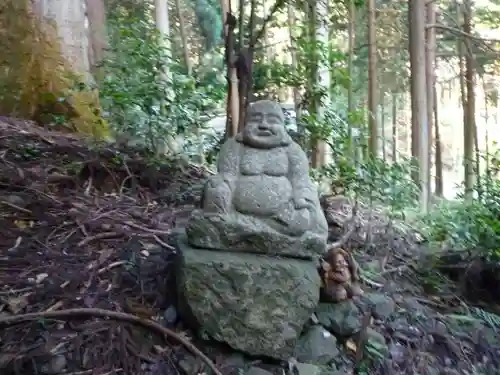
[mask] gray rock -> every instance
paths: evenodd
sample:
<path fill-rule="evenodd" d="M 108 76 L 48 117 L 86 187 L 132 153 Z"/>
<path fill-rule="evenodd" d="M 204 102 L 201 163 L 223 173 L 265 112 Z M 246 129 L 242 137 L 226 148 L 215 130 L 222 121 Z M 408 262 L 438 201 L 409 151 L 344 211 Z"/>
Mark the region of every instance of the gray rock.
<path fill-rule="evenodd" d="M 56 375 L 62 373 L 64 369 L 65 369 L 67 364 L 67 360 L 65 356 L 63 355 L 57 355 L 53 357 L 52 357 L 48 363 L 42 366 L 41 371 L 43 374 L 52 375 Z"/>
<path fill-rule="evenodd" d="M 381 358 L 387 358 L 389 354 L 389 348 L 383 335 L 374 329 L 369 326 L 366 331 L 366 340 L 365 344 L 369 346 L 373 350 L 369 350 L 370 353 L 376 353 Z"/>
<path fill-rule="evenodd" d="M 196 322 L 200 330 L 217 340 L 226 343 L 235 349 L 254 355 L 264 355 L 286 360 L 292 354 L 303 326 L 307 321 L 318 303 L 320 279 L 314 263 L 309 261 L 277 259 L 265 256 L 250 254 L 237 254 L 207 250 L 194 249 L 179 241 L 180 253 L 178 271 L 179 292 L 182 297 L 181 305 Z"/>
<path fill-rule="evenodd" d="M 178 362 L 180 368 L 181 368 L 185 375 L 195 375 L 199 374 L 200 370 L 201 370 L 203 365 L 199 359 L 195 357 L 190 355 L 186 355 L 185 357 Z"/>
<path fill-rule="evenodd" d="M 389 346 L 389 355 L 392 361 L 397 364 L 401 365 L 405 362 L 407 357 L 406 354 L 407 351 L 407 347 L 398 342 L 391 342 Z"/>
<path fill-rule="evenodd" d="M 165 323 L 167 326 L 171 326 L 175 324 L 177 320 L 178 316 L 177 315 L 177 311 L 175 307 L 176 306 L 170 305 L 165 311 L 163 315 L 165 322 Z"/>
<path fill-rule="evenodd" d="M 353 300 L 347 300 L 340 303 L 321 303 L 316 310 L 316 314 L 321 325 L 336 335 L 345 337 L 353 335 L 360 331 L 364 314 L 360 308 L 355 304 Z"/>
<path fill-rule="evenodd" d="M 320 203 L 317 189 L 310 178 L 308 162 L 305 152 L 290 137 L 285 130 L 283 114 L 279 105 L 271 101 L 263 100 L 252 104 L 248 111 L 246 125 L 243 131 L 227 141 L 222 145 L 217 166 L 218 173 L 208 180 L 204 188 L 200 210 L 194 211 L 186 227 L 189 244 L 198 248 L 272 254 L 300 258 L 314 258 L 325 252 L 328 233 L 328 226 Z"/>
<path fill-rule="evenodd" d="M 341 372 L 334 369 L 332 369 L 326 366 L 319 366 L 311 364 L 303 363 L 296 363 L 295 366 L 299 375 L 344 375 L 345 373 L 346 372 Z"/>
<path fill-rule="evenodd" d="M 394 313 L 396 305 L 393 299 L 389 296 L 383 294 L 377 293 L 368 293 L 361 297 L 361 302 L 367 305 L 360 307 L 365 311 L 367 307 L 371 307 L 373 317 L 377 319 L 383 320 L 387 319 L 390 315 Z"/>
<path fill-rule="evenodd" d="M 393 299 L 382 294 L 376 293 L 368 293 L 362 296 L 354 298 L 340 303 L 323 303 L 319 305 L 316 314 L 321 325 L 335 334 L 341 336 L 351 336 L 359 332 L 362 326 L 362 321 L 364 316 L 369 312 L 375 319 L 386 320 L 395 310 L 395 303 Z"/>
<path fill-rule="evenodd" d="M 339 350 L 337 346 L 337 339 L 328 331 L 321 326 L 313 326 L 300 338 L 295 351 L 295 356 L 299 362 L 320 365 L 326 365 L 333 361 L 339 354 Z"/>
<path fill-rule="evenodd" d="M 270 372 L 259 367 L 254 366 L 252 367 L 251 367 L 243 374 L 248 375 L 272 375 L 274 374 Z"/>
<path fill-rule="evenodd" d="M 231 369 L 240 369 L 244 368 L 246 363 L 245 361 L 245 357 L 240 353 L 232 353 L 229 357 L 225 358 L 220 366 L 221 371 L 222 370 Z"/>
<path fill-rule="evenodd" d="M 300 237 L 293 237 L 279 232 L 264 224 L 261 219 L 255 217 L 239 215 L 235 213 L 226 215 L 207 215 L 200 210 L 194 210 L 187 225 L 186 230 L 190 245 L 197 248 L 226 250 L 230 251 L 273 255 L 293 258 L 312 259 L 317 258 L 325 252 L 326 246 L 326 239 L 318 236 L 308 231 Z"/>
<path fill-rule="evenodd" d="M 323 371 L 322 367 L 316 365 L 304 363 L 296 363 L 295 366 L 297 370 L 299 375 L 322 375 Z"/>

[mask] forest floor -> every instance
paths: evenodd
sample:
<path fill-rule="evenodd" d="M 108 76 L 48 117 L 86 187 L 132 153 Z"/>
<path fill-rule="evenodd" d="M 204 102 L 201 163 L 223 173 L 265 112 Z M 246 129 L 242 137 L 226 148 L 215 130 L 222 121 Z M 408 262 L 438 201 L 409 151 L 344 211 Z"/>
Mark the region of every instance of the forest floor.
<path fill-rule="evenodd" d="M 2 375 L 21 374 L 136 374 L 221 373 L 225 375 L 238 373 L 234 353 L 221 345 L 201 343 L 177 316 L 177 300 L 173 270 L 176 253 L 173 240 L 175 228 L 183 225 L 198 200 L 207 171 L 184 163 L 153 163 L 137 150 L 121 150 L 107 146 L 89 147 L 77 136 L 46 131 L 26 121 L 0 118 L 0 368 Z M 421 283 L 421 242 L 417 234 L 392 225 L 390 231 L 383 215 L 371 212 L 368 219 L 364 210 L 360 216 L 361 227 L 347 245 L 352 248 L 366 247 L 356 253 L 367 287 L 390 296 L 398 307 L 388 320 L 374 322 L 374 329 L 385 337 L 387 356 L 368 374 L 392 374 L 498 374 L 500 370 L 500 341 L 495 322 L 463 301 L 451 284 L 441 283 L 437 291 Z M 325 200 L 333 237 L 351 208 L 345 199 Z M 347 344 L 345 351 L 346 373 L 361 373 L 359 346 Z M 279 363 L 269 369 L 276 374 L 284 374 Z M 246 358 L 247 363 L 257 364 L 268 360 Z M 372 246 L 365 247 L 367 235 Z M 218 370 L 208 371 L 213 364 Z"/>

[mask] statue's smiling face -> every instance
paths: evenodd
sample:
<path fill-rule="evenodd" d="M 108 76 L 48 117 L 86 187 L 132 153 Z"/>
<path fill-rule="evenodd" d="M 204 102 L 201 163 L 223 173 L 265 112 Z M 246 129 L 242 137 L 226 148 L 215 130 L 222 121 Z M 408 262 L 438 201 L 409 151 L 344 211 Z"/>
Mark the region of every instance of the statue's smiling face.
<path fill-rule="evenodd" d="M 252 135 L 260 137 L 270 137 L 275 136 L 280 133 L 283 126 L 282 122 L 280 117 L 274 113 L 255 112 L 250 114 L 246 126 L 252 129 Z"/>
<path fill-rule="evenodd" d="M 336 270 L 339 270 L 344 269 L 349 266 L 345 258 L 341 253 L 337 253 L 334 257 L 334 266 Z"/>
<path fill-rule="evenodd" d="M 284 117 L 279 105 L 273 102 L 263 101 L 259 101 L 250 106 L 247 115 L 247 119 L 244 131 L 244 138 L 245 142 L 254 147 L 276 147 L 286 143 L 288 136 L 284 127 Z"/>

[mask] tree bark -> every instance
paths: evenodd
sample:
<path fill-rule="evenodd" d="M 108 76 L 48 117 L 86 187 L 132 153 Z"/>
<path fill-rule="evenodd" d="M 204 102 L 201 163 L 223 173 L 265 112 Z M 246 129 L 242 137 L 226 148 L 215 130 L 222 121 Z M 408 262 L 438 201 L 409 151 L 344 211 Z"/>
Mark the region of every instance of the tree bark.
<path fill-rule="evenodd" d="M 182 5 L 180 0 L 176 0 L 176 8 L 179 21 L 180 34 L 181 38 L 182 46 L 183 50 L 183 54 L 186 70 L 188 75 L 191 75 L 192 71 L 192 62 L 190 58 L 189 52 L 188 41 L 186 31 L 186 27 L 184 18 L 182 10 Z"/>
<path fill-rule="evenodd" d="M 474 153 L 475 131 L 476 126 L 475 119 L 474 69 L 474 58 L 472 55 L 471 43 L 469 38 L 465 38 L 465 69 L 466 105 L 464 127 L 464 169 L 465 195 L 467 199 L 471 200 L 473 196 L 474 180 L 475 176 L 474 169 Z M 471 35 L 472 31 L 472 7 L 471 0 L 464 0 L 464 22 L 463 29 L 464 33 Z"/>
<path fill-rule="evenodd" d="M 295 37 L 294 31 L 295 27 L 296 20 L 294 12 L 295 12 L 293 5 L 288 4 L 287 8 L 288 14 L 288 23 L 289 35 L 291 47 L 291 57 L 292 73 L 296 74 L 298 64 L 297 59 L 297 55 Z M 293 89 L 293 98 L 297 124 L 300 119 L 301 110 L 300 105 L 300 92 L 298 87 L 294 86 Z"/>
<path fill-rule="evenodd" d="M 87 33 L 85 29 L 85 13 L 83 4 L 81 0 L 66 0 L 62 3 L 56 0 L 42 0 L 39 6 L 43 16 L 54 21 L 57 26 L 57 30 L 61 41 L 62 50 L 66 59 L 69 61 L 73 69 L 77 72 L 86 75 L 90 79 L 89 74 L 90 70 L 88 48 L 88 42 Z"/>
<path fill-rule="evenodd" d="M 369 144 L 368 151 L 371 156 L 376 157 L 378 153 L 379 146 L 378 137 L 377 114 L 377 81 L 376 76 L 377 72 L 376 68 L 377 64 L 376 29 L 376 18 L 375 14 L 376 10 L 376 4 L 375 0 L 368 0 L 367 2 L 368 10 L 367 8 L 368 14 L 368 101 L 369 121 L 368 119 L 369 127 Z"/>
<path fill-rule="evenodd" d="M 380 106 L 379 105 L 380 117 L 380 122 L 379 127 L 381 136 L 380 139 L 380 147 L 382 151 L 382 158 L 385 162 L 387 160 L 386 147 L 385 126 L 385 119 L 386 121 L 385 112 L 385 101 L 384 94 L 381 89 L 379 98 Z"/>
<path fill-rule="evenodd" d="M 436 61 L 435 57 L 436 39 L 435 28 L 426 28 L 426 60 L 425 64 L 426 72 L 427 106 L 427 115 L 429 131 L 428 136 L 429 134 L 428 144 L 432 145 L 432 129 L 435 128 L 433 118 L 434 110 L 435 106 L 434 103 L 436 99 L 434 95 L 435 91 L 436 71 L 435 63 Z M 435 3 L 432 1 L 426 5 L 427 20 L 427 24 L 436 24 L 436 18 Z M 429 198 L 431 195 L 431 184 L 432 152 L 430 147 L 429 158 L 429 167 L 427 170 L 427 181 L 430 181 L 427 185 Z"/>
<path fill-rule="evenodd" d="M 420 186 L 420 202 L 422 211 L 427 212 L 429 203 L 428 188 L 429 148 L 429 131 L 427 115 L 426 75 L 425 62 L 425 6 L 426 0 L 409 0 L 409 19 L 410 23 L 409 32 L 409 43 L 411 74 L 411 97 L 412 119 L 412 156 L 418 163 L 418 172 L 414 173 L 413 178 L 416 184 Z"/>
<path fill-rule="evenodd" d="M 437 99 L 437 89 L 434 83 L 434 109 L 433 107 L 434 112 L 435 142 L 435 172 L 436 170 L 435 179 L 435 192 L 436 196 L 441 197 L 443 196 L 443 172 L 442 151 L 442 147 L 440 134 L 439 117 L 439 107 Z"/>
<path fill-rule="evenodd" d="M 354 112 L 354 95 L 353 88 L 354 66 L 353 59 L 354 61 L 354 56 L 356 21 L 356 11 L 355 4 L 354 0 L 348 0 L 348 72 L 349 79 L 347 83 L 348 84 L 347 91 L 348 116 L 351 117 Z M 356 153 L 352 156 L 356 157 L 357 151 L 358 150 L 354 150 L 353 134 L 352 129 L 352 121 L 350 117 L 348 120 L 349 154 Z"/>
<path fill-rule="evenodd" d="M 324 120 L 326 111 L 329 106 L 330 94 L 330 70 L 328 65 L 322 57 L 322 53 L 318 54 L 319 61 L 316 79 L 316 84 L 320 87 L 322 87 L 325 94 L 319 103 L 317 115 L 320 121 Z M 329 0 L 318 0 L 315 5 L 315 14 L 316 40 L 323 45 L 329 45 L 329 30 L 327 22 L 329 15 Z M 324 166 L 326 159 L 326 150 L 327 144 L 323 138 L 316 143 L 316 158 L 315 167 L 318 168 Z"/>
<path fill-rule="evenodd" d="M 89 49 L 88 47 L 90 70 L 94 76 L 98 75 L 99 66 L 103 59 L 108 46 L 108 38 L 106 26 L 107 22 L 104 0 L 86 0 L 86 11 L 89 24 Z"/>
<path fill-rule="evenodd" d="M 230 29 L 227 23 L 228 15 L 232 14 L 230 0 L 221 0 L 221 7 L 223 15 L 224 32 L 226 49 L 226 61 L 228 90 L 227 100 L 226 119 L 226 124 L 225 139 L 234 136 L 238 132 L 239 120 L 239 106 L 238 80 L 236 67 L 234 63 L 235 59 L 234 53 L 235 49 L 234 30 Z"/>
<path fill-rule="evenodd" d="M 318 0 L 313 0 L 305 3 L 305 10 L 307 26 L 306 27 L 308 40 L 315 45 L 318 37 L 316 32 L 317 26 L 317 4 Z M 314 62 L 312 62 L 307 83 L 307 90 L 311 93 L 318 81 L 319 71 L 319 64 L 320 55 L 319 51 L 315 51 L 314 58 Z M 319 145 L 319 139 L 313 134 L 311 138 L 311 166 L 317 169 L 320 165 L 320 159 L 321 151 Z M 317 114 L 320 109 L 321 103 L 318 101 L 316 96 L 309 99 L 308 108 L 308 112 L 311 114 Z"/>
<path fill-rule="evenodd" d="M 397 145 L 398 141 L 397 126 L 397 94 L 393 91 L 392 98 L 392 163 L 396 163 L 398 159 L 397 156 L 397 152 L 398 150 Z"/>
<path fill-rule="evenodd" d="M 167 0 L 155 0 L 155 19 L 156 27 L 161 34 L 164 39 L 163 42 L 168 54 L 167 58 L 170 60 L 171 59 L 170 48 L 170 30 L 169 13 L 168 4 Z M 169 73 L 167 70 L 166 74 L 168 75 Z"/>

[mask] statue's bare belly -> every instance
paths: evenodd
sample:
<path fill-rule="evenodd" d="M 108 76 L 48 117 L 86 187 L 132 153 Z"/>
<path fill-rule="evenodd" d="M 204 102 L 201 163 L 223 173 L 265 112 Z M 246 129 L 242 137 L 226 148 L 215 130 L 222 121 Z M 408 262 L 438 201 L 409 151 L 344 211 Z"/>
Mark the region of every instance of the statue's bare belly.
<path fill-rule="evenodd" d="M 243 175 L 239 176 L 234 193 L 233 202 L 236 210 L 245 214 L 252 214 L 260 216 L 268 216 L 273 215 L 283 210 L 285 203 L 289 201 L 292 197 L 292 187 L 289 180 L 286 176 L 269 176 L 264 174 L 247 176 Z"/>

